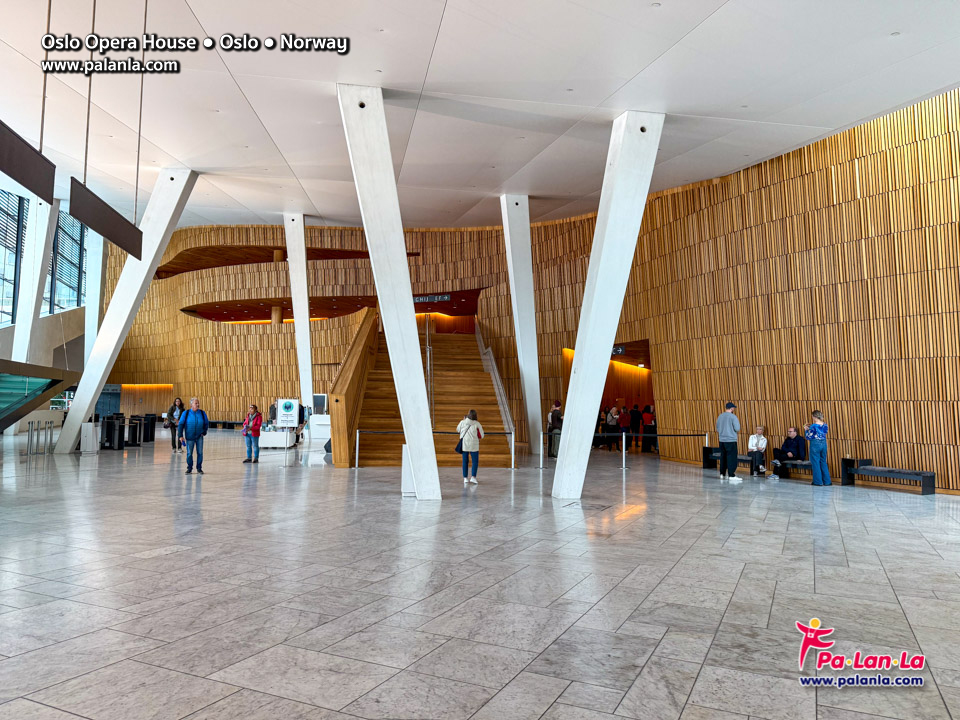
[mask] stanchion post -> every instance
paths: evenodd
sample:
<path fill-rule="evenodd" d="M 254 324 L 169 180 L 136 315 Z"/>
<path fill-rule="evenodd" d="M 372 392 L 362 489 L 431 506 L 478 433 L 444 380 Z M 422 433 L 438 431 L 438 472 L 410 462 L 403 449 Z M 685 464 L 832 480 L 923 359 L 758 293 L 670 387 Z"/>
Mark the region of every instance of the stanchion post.
<path fill-rule="evenodd" d="M 626 459 L 626 433 L 621 433 L 622 437 L 622 469 L 626 469 L 625 461 Z"/>
<path fill-rule="evenodd" d="M 539 458 L 540 458 L 539 465 L 539 469 L 543 469 L 544 467 L 543 451 L 544 447 L 544 433 L 541 429 L 540 433 L 540 437 Z"/>
<path fill-rule="evenodd" d="M 355 451 L 355 468 L 359 470 L 359 451 L 360 431 L 358 428 L 356 432 Z"/>
<path fill-rule="evenodd" d="M 511 432 L 511 469 L 515 469 L 515 432 Z"/>
<path fill-rule="evenodd" d="M 34 422 L 30 420 L 27 424 L 27 455 L 31 455 L 33 451 L 33 430 Z"/>

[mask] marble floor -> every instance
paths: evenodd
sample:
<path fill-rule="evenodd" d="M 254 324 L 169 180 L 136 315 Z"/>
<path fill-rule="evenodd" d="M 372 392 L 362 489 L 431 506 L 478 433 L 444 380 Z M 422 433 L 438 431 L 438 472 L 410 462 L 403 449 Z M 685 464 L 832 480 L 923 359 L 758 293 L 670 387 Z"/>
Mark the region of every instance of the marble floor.
<path fill-rule="evenodd" d="M 617 717 L 682 720 L 946 718 L 960 709 L 960 498 L 748 478 L 732 486 L 698 467 L 633 456 L 623 473 L 614 454 L 595 450 L 582 501 L 556 501 L 549 496 L 552 471 L 481 469 L 479 486 L 463 487 L 457 470 L 442 469 L 443 503 L 400 500 L 397 469 L 334 470 L 319 453 L 264 451 L 259 465 L 242 465 L 239 433 L 212 431 L 201 476 L 184 476 L 184 456 L 171 454 L 166 436 L 142 448 L 90 458 L 24 455 L 14 439 L 4 439 L 0 485 L 0 720 L 172 720 L 388 718 L 507 720 L 598 720 Z M 923 688 L 811 688 L 799 684 L 797 623 L 817 617 L 834 630 L 835 652 L 924 652 Z"/>

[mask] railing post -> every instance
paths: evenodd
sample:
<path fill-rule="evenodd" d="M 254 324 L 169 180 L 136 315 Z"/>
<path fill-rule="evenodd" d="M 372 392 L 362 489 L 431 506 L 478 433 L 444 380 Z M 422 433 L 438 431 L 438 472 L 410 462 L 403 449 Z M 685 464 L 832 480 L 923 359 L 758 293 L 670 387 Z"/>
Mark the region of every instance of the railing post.
<path fill-rule="evenodd" d="M 626 440 L 627 434 L 622 432 L 621 434 L 622 438 L 622 469 L 627 469 L 625 464 L 626 458 Z"/>
<path fill-rule="evenodd" d="M 359 427 L 356 432 L 355 453 L 355 468 L 359 469 L 359 450 L 360 432 Z"/>
<path fill-rule="evenodd" d="M 540 439 L 539 456 L 540 460 L 539 465 L 539 469 L 545 468 L 543 459 L 544 437 L 544 433 L 541 429 L 540 434 Z"/>
<path fill-rule="evenodd" d="M 27 426 L 27 455 L 31 455 L 33 451 L 33 431 L 34 421 L 28 421 Z"/>
<path fill-rule="evenodd" d="M 515 432 L 511 432 L 511 469 L 515 469 Z"/>

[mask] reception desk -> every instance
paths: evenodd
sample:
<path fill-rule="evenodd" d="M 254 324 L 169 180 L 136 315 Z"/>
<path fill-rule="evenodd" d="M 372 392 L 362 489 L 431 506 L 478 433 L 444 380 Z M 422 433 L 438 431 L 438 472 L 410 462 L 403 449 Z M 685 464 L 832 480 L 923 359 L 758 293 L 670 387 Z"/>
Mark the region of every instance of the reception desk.
<path fill-rule="evenodd" d="M 293 446 L 296 438 L 296 433 L 292 430 L 280 430 L 276 431 L 263 431 L 260 436 L 259 445 L 261 449 L 270 449 L 274 448 L 285 449 Z"/>

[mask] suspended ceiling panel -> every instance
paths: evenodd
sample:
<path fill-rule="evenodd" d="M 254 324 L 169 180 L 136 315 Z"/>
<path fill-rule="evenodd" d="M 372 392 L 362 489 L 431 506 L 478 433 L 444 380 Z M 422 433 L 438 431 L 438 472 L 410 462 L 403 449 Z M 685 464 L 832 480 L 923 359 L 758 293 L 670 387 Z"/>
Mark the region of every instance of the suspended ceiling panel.
<path fill-rule="evenodd" d="M 127 217 L 140 216 L 161 167 L 191 167 L 202 174 L 180 223 L 277 223 L 284 212 L 305 212 L 315 224 L 360 225 L 360 217 L 336 96 L 337 82 L 382 86 L 403 218 L 408 226 L 499 225 L 499 193 L 529 193 L 533 220 L 565 217 L 597 209 L 612 119 L 627 109 L 667 113 L 652 188 L 659 190 L 732 172 L 960 84 L 960 3 L 944 0 L 915 3 L 851 0 L 493 0 L 152 0 L 148 7 L 147 30 L 165 36 L 216 37 L 225 32 L 277 37 L 281 34 L 350 36 L 350 54 L 269 51 L 154 53 L 149 57 L 180 60 L 180 74 L 144 76 L 139 76 L 97 74 L 92 81 L 89 134 L 86 123 L 89 81 L 82 75 L 48 75 L 43 151 L 58 165 L 57 194 L 65 198 L 71 176 L 82 177 L 86 155 L 88 184 Z M 5 71 L 0 118 L 35 144 L 39 141 L 43 53 L 39 42 L 46 26 L 46 1 L 0 0 L 0 66 Z M 97 0 L 95 31 L 109 37 L 141 34 L 144 5 L 137 0 Z M 52 0 L 51 30 L 83 37 L 91 28 L 92 0 Z M 79 52 L 55 54 L 57 58 L 88 57 Z"/>

